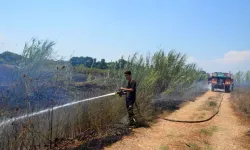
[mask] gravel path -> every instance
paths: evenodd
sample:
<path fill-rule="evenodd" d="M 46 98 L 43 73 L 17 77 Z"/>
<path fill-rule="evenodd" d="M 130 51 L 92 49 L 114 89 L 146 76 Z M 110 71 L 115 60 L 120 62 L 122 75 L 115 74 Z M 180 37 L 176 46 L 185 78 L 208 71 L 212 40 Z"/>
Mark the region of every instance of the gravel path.
<path fill-rule="evenodd" d="M 223 101 L 219 113 L 210 121 L 201 123 L 193 124 L 179 123 L 166 121 L 162 119 L 158 119 L 158 122 L 150 128 L 139 128 L 133 130 L 133 134 L 129 136 L 125 136 L 122 140 L 115 143 L 110 146 L 105 148 L 107 150 L 144 150 L 148 149 L 151 150 L 155 150 L 159 149 L 166 150 L 204 149 L 210 150 L 214 149 L 223 150 L 231 150 L 235 149 L 239 150 L 250 149 L 249 138 L 244 134 L 250 129 L 245 125 L 241 124 L 239 120 L 235 114 L 233 109 L 229 100 L 230 94 L 224 92 Z M 209 91 L 202 96 L 198 98 L 194 102 L 190 102 L 184 106 L 182 108 L 167 116 L 164 116 L 172 119 L 185 120 L 198 120 L 204 119 L 208 117 L 215 112 L 219 103 L 221 99 L 222 93 L 214 92 Z"/>

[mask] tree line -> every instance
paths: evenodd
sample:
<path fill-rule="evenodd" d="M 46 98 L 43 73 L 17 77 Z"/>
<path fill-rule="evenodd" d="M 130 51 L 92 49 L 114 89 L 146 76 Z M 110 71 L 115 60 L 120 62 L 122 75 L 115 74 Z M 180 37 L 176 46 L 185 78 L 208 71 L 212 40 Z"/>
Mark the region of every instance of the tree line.
<path fill-rule="evenodd" d="M 72 57 L 70 60 L 70 62 L 72 66 L 76 66 L 83 65 L 88 68 L 107 69 L 111 67 L 115 67 L 116 69 L 120 68 L 124 68 L 127 62 L 127 61 L 122 58 L 117 61 L 113 62 L 106 62 L 105 59 L 101 59 L 100 61 L 97 61 L 96 58 L 88 57 L 90 56 L 85 57 L 81 56 L 82 57 Z"/>
<path fill-rule="evenodd" d="M 113 62 L 106 62 L 105 59 L 102 59 L 99 61 L 98 62 L 96 58 L 94 58 L 87 56 L 85 57 L 81 56 L 79 57 L 73 57 L 69 60 L 72 66 L 76 66 L 83 65 L 87 68 L 88 68 L 107 69 L 111 67 L 113 68 L 113 67 L 117 69 L 120 68 L 124 68 L 127 62 L 127 61 L 122 58 L 117 61 Z M 7 51 L 0 54 L 0 64 L 6 64 L 15 65 L 19 65 L 23 58 L 23 57 L 24 56 L 20 55 L 10 52 Z"/>

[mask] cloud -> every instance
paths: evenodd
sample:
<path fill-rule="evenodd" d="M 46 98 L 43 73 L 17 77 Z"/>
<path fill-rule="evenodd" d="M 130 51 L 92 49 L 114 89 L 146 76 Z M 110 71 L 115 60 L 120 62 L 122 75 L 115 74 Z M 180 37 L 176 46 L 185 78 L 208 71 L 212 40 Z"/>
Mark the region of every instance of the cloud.
<path fill-rule="evenodd" d="M 244 51 L 230 51 L 224 54 L 224 57 L 221 59 L 215 60 L 215 62 L 226 64 L 230 65 L 231 64 L 238 64 L 250 61 L 250 50 L 246 50 Z"/>
<path fill-rule="evenodd" d="M 196 64 L 197 63 L 199 67 L 203 68 L 205 71 L 210 72 L 222 71 L 223 72 L 229 72 L 229 71 L 234 73 L 238 71 L 245 71 L 250 70 L 250 50 L 246 50 L 244 51 L 229 51 L 224 54 L 221 58 L 210 60 L 200 60 L 196 58 L 192 58 L 191 60 L 194 60 Z"/>

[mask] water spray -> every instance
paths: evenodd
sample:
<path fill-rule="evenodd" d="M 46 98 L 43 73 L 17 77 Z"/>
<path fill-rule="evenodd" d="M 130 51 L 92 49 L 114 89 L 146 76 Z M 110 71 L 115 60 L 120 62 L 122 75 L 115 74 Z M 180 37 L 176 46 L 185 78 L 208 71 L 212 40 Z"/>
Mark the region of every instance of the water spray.
<path fill-rule="evenodd" d="M 95 97 L 90 98 L 77 101 L 68 103 L 63 105 L 57 106 L 54 107 L 53 110 L 58 110 L 56 109 L 63 108 L 69 106 L 70 106 L 84 102 L 94 100 L 100 98 L 116 95 L 117 94 L 121 96 L 120 93 L 121 95 L 121 91 L 118 91 L 118 92 L 107 94 Z M 26 118 L 31 117 L 45 113 L 50 111 L 51 110 L 53 109 L 49 108 L 44 110 L 43 110 L 29 114 L 18 117 L 17 117 L 3 121 L 0 123 L 0 127 L 1 127 L 10 123 L 11 123 L 15 121 L 21 120 Z"/>

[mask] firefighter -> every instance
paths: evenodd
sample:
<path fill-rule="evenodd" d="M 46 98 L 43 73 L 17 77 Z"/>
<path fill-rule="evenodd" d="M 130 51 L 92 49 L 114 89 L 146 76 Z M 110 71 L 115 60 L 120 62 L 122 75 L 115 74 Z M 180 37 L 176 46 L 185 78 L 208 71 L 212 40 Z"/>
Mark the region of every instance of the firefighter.
<path fill-rule="evenodd" d="M 128 79 L 128 83 L 126 88 L 121 87 L 120 90 L 126 91 L 127 92 L 126 97 L 126 106 L 129 118 L 129 125 L 135 125 L 136 121 L 134 117 L 133 106 L 135 102 L 136 98 L 136 81 L 132 79 L 131 71 L 128 71 L 124 72 L 126 79 L 127 81 Z"/>

